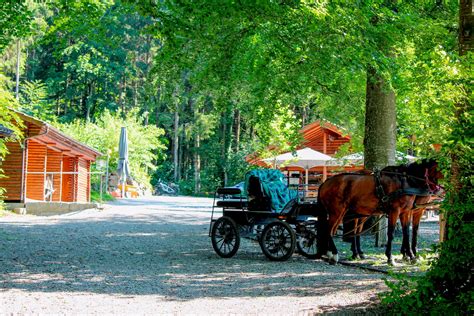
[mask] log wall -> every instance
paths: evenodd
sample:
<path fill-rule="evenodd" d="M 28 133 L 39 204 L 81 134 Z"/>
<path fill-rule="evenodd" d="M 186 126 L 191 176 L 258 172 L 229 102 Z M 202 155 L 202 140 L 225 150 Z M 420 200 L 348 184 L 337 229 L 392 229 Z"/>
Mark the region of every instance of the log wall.
<path fill-rule="evenodd" d="M 88 175 L 90 162 L 82 158 L 79 158 L 78 163 L 78 171 L 79 173 L 77 186 L 78 184 L 77 198 L 77 202 L 88 202 L 89 200 L 89 173 Z"/>
<path fill-rule="evenodd" d="M 60 172 L 61 170 L 62 153 L 54 150 L 48 149 L 47 152 L 47 172 Z M 60 201 L 60 197 L 61 191 L 60 187 L 61 183 L 60 174 L 52 174 L 53 180 L 53 187 L 54 191 L 52 197 L 52 201 Z"/>
<path fill-rule="evenodd" d="M 74 188 L 75 182 L 74 180 L 75 176 L 70 174 L 64 174 L 63 176 L 62 187 L 62 201 L 69 202 L 73 202 L 74 200 Z M 63 159 L 63 172 L 73 172 L 74 170 L 74 163 L 75 159 L 72 157 L 64 156 Z"/>
<path fill-rule="evenodd" d="M 0 187 L 6 189 L 4 196 L 5 200 L 10 201 L 20 201 L 22 197 L 21 196 L 22 170 L 23 152 L 21 146 L 18 142 L 10 142 L 6 144 L 9 153 L 5 157 L 3 161 L 0 161 L 0 169 L 2 169 L 5 177 L 0 178 Z"/>
<path fill-rule="evenodd" d="M 45 165 L 46 159 L 47 149 L 46 145 L 41 144 L 32 140 L 27 140 L 27 164 L 26 185 L 26 198 L 28 199 L 44 201 L 44 180 L 45 182 L 44 174 L 30 174 L 30 172 L 39 172 L 43 173 L 45 169 Z"/>

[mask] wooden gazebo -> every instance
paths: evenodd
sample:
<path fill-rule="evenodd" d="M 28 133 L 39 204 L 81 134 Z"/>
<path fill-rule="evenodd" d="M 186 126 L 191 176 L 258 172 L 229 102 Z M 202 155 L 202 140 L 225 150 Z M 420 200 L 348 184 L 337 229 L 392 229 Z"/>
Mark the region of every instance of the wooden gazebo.
<path fill-rule="evenodd" d="M 318 120 L 303 127 L 300 131 L 303 140 L 297 149 L 310 148 L 330 156 L 334 156 L 342 145 L 350 142 L 351 137 L 340 128 L 333 124 L 326 121 Z M 319 174 L 319 181 L 324 181 L 327 176 L 341 171 L 342 168 L 345 171 L 354 171 L 362 168 L 362 166 L 321 166 L 317 167 L 314 167 L 309 170 L 310 174 Z M 255 153 L 246 157 L 247 162 L 264 167 L 269 167 L 266 163 L 261 160 L 257 153 Z M 303 172 L 304 171 L 301 167 L 288 166 L 281 169 L 289 174 L 293 171 Z M 277 150 L 274 146 L 270 148 L 270 150 Z"/>
<path fill-rule="evenodd" d="M 46 201 L 69 202 L 90 202 L 90 166 L 101 153 L 71 138 L 45 122 L 20 112 L 16 112 L 23 122 L 23 133 L 25 138 L 22 143 L 16 142 L 7 142 L 7 148 L 9 152 L 0 163 L 0 167 L 4 173 L 4 177 L 0 178 L 0 187 L 6 189 L 4 196 L 5 201 L 12 202 Z"/>

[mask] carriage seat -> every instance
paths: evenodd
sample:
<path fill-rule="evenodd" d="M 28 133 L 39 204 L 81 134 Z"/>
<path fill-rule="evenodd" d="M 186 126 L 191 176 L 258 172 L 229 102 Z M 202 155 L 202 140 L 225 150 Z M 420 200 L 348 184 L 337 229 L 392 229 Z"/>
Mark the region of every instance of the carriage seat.
<path fill-rule="evenodd" d="M 224 200 L 221 200 L 217 201 L 216 206 L 228 209 L 240 209 L 247 208 L 248 204 L 247 200 L 235 199 L 228 199 Z"/>

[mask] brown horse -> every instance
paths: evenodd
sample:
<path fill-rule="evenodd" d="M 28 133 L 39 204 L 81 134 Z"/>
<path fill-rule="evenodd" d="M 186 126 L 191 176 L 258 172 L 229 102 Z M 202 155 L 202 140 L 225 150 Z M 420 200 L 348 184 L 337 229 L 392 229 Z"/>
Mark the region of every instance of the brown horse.
<path fill-rule="evenodd" d="M 422 217 L 428 205 L 429 205 L 436 200 L 441 201 L 439 196 L 428 195 L 430 196 L 417 196 L 415 200 L 415 205 L 413 209 L 409 211 L 405 212 L 401 212 L 400 217 L 400 221 L 402 226 L 402 230 L 403 236 L 401 250 L 404 260 L 409 260 L 412 262 L 416 262 L 417 254 L 417 239 L 419 226 Z M 409 235 L 409 231 L 410 223 L 412 226 L 412 238 L 411 245 L 410 247 Z"/>
<path fill-rule="evenodd" d="M 419 225 L 427 206 L 433 199 L 432 195 L 416 197 L 413 209 L 401 209 L 399 217 L 402 228 L 402 244 L 400 250 L 404 260 L 413 262 L 416 262 L 417 248 L 417 241 Z M 360 244 L 360 236 L 365 231 L 370 230 L 363 226 L 369 217 L 364 217 L 360 218 L 350 219 L 344 218 L 344 240 L 351 243 L 352 259 L 364 259 L 365 257 Z M 409 232 L 410 224 L 412 227 L 411 246 Z"/>
<path fill-rule="evenodd" d="M 319 257 L 326 251 L 330 261 L 334 263 L 338 261 L 338 253 L 332 237 L 335 233 L 344 216 L 348 211 L 362 216 L 383 215 L 388 215 L 388 231 L 386 251 L 388 262 L 393 265 L 391 251 L 394 229 L 397 220 L 402 210 L 412 210 L 416 195 L 426 195 L 439 189 L 437 182 L 441 175 L 437 168 L 437 163 L 433 160 L 422 160 L 421 162 L 413 163 L 407 166 L 389 166 L 378 172 L 371 173 L 366 171 L 354 174 L 340 174 L 328 179 L 319 189 L 318 198 L 319 225 L 318 229 L 319 239 Z"/>

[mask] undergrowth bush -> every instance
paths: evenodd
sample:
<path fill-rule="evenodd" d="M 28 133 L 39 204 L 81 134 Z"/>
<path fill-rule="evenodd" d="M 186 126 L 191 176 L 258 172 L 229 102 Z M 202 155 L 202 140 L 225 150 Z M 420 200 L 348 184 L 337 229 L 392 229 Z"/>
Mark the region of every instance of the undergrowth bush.
<path fill-rule="evenodd" d="M 445 162 L 449 162 L 445 168 L 445 173 L 449 178 L 450 186 L 442 208 L 443 213 L 447 219 L 447 240 L 442 242 L 439 247 L 439 255 L 425 275 L 417 278 L 411 278 L 407 276 L 395 276 L 394 281 L 386 281 L 391 291 L 382 295 L 382 302 L 392 314 L 410 314 L 461 315 L 474 313 L 474 302 L 473 279 L 472 274 L 474 270 L 474 194 L 473 190 L 474 178 L 474 170 L 471 165 L 474 160 L 474 151 L 472 147 L 472 141 L 474 132 L 472 128 L 474 115 L 470 105 L 464 116 L 461 117 L 446 148 Z"/>

